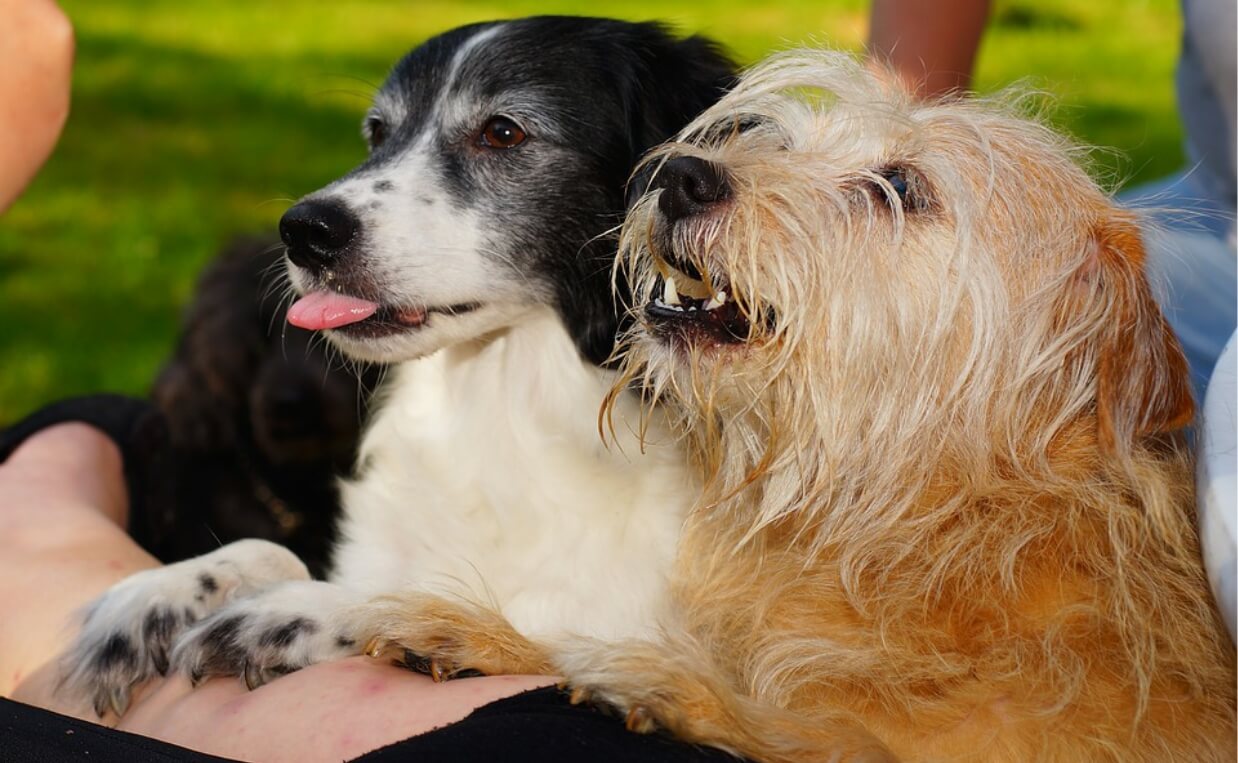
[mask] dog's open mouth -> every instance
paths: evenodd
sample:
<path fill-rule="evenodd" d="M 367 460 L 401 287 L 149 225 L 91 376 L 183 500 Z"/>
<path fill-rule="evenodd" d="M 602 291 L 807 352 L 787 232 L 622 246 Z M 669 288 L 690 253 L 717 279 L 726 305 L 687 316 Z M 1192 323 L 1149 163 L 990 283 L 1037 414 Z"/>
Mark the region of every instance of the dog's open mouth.
<path fill-rule="evenodd" d="M 309 293 L 292 304 L 287 312 L 287 321 L 293 325 L 309 330 L 336 330 L 355 338 L 374 338 L 421 329 L 434 314 L 457 315 L 470 312 L 480 307 L 480 303 L 465 303 L 442 307 L 404 307 L 380 304 L 359 298 L 328 291 L 317 291 Z"/>
<path fill-rule="evenodd" d="M 749 319 L 729 290 L 729 285 L 725 282 L 707 284 L 693 266 L 686 263 L 677 267 L 659 259 L 658 264 L 660 275 L 655 288 L 654 298 L 646 304 L 644 312 L 649 325 L 654 332 L 665 337 L 717 344 L 735 344 L 747 342 L 751 336 L 751 325 Z"/>

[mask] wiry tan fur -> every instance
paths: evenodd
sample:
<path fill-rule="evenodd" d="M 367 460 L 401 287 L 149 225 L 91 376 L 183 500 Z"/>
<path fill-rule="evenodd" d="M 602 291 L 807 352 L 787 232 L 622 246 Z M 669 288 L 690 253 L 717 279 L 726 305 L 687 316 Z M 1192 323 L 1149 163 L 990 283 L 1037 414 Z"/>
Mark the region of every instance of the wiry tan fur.
<path fill-rule="evenodd" d="M 732 195 L 715 209 L 666 230 L 652 193 L 633 209 L 623 231 L 623 249 L 638 296 L 651 294 L 662 257 L 690 261 L 715 284 L 725 281 L 754 326 L 746 344 L 714 345 L 666 341 L 639 325 L 627 343 L 628 380 L 645 385 L 650 400 L 677 415 L 707 478 L 706 493 L 686 524 L 673 585 L 676 607 L 659 640 L 616 644 L 579 640 L 534 646 L 486 617 L 449 618 L 451 664 L 485 661 L 491 671 L 557 670 L 584 695 L 619 707 L 638 731 L 655 728 L 765 761 L 1221 761 L 1235 758 L 1235 658 L 1199 567 L 1189 452 L 1174 435 L 1193 415 L 1184 359 L 1148 291 L 1136 220 L 1113 205 L 1080 168 L 1069 143 L 999 101 L 918 102 L 844 55 L 808 50 L 765 62 L 650 161 L 691 154 L 724 169 Z M 403 620 L 395 606 L 382 637 L 432 656 L 444 636 Z M 881 171 L 903 167 L 916 204 L 904 211 Z"/>
<path fill-rule="evenodd" d="M 652 193 L 629 216 L 622 241 L 638 296 L 651 294 L 661 257 L 691 261 L 710 280 L 727 283 L 754 326 L 746 345 L 684 345 L 638 327 L 628 344 L 627 367 L 659 403 L 678 413 L 709 480 L 706 497 L 685 528 L 676 580 L 678 615 L 660 649 L 698 663 L 699 680 L 665 681 L 656 655 L 611 672 L 576 664 L 605 697 L 625 708 L 639 705 L 678 734 L 766 760 L 823 760 L 836 748 L 813 720 L 848 718 L 902 760 L 1049 761 L 1209 761 L 1235 758 L 1235 655 L 1213 606 L 1199 562 L 1188 451 L 1171 433 L 1191 421 L 1185 361 L 1149 292 L 1136 220 L 1115 207 L 1079 167 L 1066 140 L 1002 103 L 954 100 L 922 105 L 842 54 L 817 51 L 780 55 L 750 72 L 736 89 L 651 160 L 693 155 L 722 167 L 732 190 L 727 202 L 666 232 Z M 803 721 L 798 729 L 747 728 L 727 697 L 706 708 L 696 696 L 719 685 L 764 707 L 784 708 Z M 903 167 L 917 205 L 904 211 L 880 171 Z"/>

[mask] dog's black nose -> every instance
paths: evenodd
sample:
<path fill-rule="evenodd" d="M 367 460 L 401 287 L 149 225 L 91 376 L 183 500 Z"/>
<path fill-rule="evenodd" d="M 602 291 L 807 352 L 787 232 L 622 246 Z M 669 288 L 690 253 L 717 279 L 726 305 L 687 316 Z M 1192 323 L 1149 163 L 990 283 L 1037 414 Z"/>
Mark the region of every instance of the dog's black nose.
<path fill-rule="evenodd" d="M 715 204 L 728 198 L 730 190 L 724 170 L 712 163 L 695 157 L 677 157 L 666 162 L 653 180 L 652 187 L 662 189 L 658 202 L 659 209 L 670 222 L 702 213 Z"/>
<path fill-rule="evenodd" d="M 328 267 L 357 235 L 360 225 L 358 218 L 343 204 L 331 200 L 321 201 L 309 200 L 300 202 L 288 210 L 281 219 L 279 226 L 280 236 L 287 248 L 287 256 L 297 265 L 310 270 L 319 270 Z"/>

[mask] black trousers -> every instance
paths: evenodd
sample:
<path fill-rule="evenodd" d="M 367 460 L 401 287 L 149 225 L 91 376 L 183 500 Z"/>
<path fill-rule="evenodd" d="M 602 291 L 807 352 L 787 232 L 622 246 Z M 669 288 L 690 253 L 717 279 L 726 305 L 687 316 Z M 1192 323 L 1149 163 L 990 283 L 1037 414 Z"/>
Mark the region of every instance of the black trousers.
<path fill-rule="evenodd" d="M 356 759 L 362 763 L 394 763 L 398 761 L 480 763 L 487 761 L 521 763 L 735 763 L 735 758 L 719 750 L 688 745 L 657 735 L 640 735 L 627 732 L 620 720 L 589 707 L 571 705 L 566 694 L 551 686 L 508 697 L 478 708 L 461 721 L 381 748 Z M 0 761 L 7 763 L 56 763 L 70 760 L 91 763 L 131 763 L 185 761 L 192 763 L 220 763 L 226 759 L 200 753 L 156 740 L 107 728 L 0 698 Z"/>

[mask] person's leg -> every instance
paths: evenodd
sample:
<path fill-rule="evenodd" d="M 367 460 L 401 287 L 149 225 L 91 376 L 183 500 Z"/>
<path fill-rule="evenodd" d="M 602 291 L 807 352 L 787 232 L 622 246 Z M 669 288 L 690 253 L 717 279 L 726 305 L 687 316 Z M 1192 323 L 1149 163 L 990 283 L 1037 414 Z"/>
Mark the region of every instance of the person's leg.
<path fill-rule="evenodd" d="M 48 663 L 67 643 L 73 632 L 67 626 L 70 615 L 120 579 L 158 563 L 129 540 L 123 529 L 127 503 L 118 449 L 103 433 L 81 424 L 63 424 L 51 428 L 26 441 L 0 469 L 0 602 L 5 616 L 0 617 L 0 695 L 10 695 L 37 667 Z"/>
<path fill-rule="evenodd" d="M 56 656 L 74 635 L 72 615 L 114 583 L 134 572 L 158 565 L 124 533 L 126 497 L 119 452 L 106 435 L 81 424 L 61 424 L 32 435 L 0 467 L 0 671 L 0 696 L 98 722 L 88 708 L 67 706 L 55 691 Z M 105 724 L 202 751 L 249 760 L 342 760 L 462 719 L 475 708 L 528 689 L 552 684 L 553 678 L 533 676 L 495 676 L 434 684 L 429 678 L 367 658 L 358 657 L 308 668 L 249 692 L 237 678 L 209 680 L 195 690 L 183 675 L 155 680 L 136 695 L 124 719 L 102 718 Z"/>

